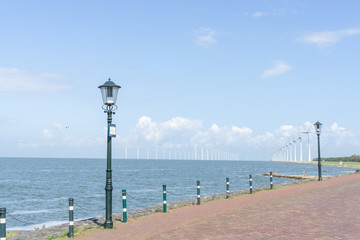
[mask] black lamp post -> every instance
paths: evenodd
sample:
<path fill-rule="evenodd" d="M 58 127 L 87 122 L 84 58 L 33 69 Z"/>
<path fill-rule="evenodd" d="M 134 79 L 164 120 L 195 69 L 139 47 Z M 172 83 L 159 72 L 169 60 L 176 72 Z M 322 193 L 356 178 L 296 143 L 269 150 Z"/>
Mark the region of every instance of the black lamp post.
<path fill-rule="evenodd" d="M 322 124 L 318 121 L 314 124 L 318 140 L 318 181 L 322 181 L 321 166 L 320 148 L 320 136 Z"/>
<path fill-rule="evenodd" d="M 112 213 L 112 192 L 113 188 L 112 183 L 112 178 L 111 159 L 112 161 L 111 152 L 111 139 L 116 135 L 111 131 L 113 127 L 112 122 L 112 115 L 117 108 L 116 104 L 115 106 L 119 88 L 122 88 L 113 82 L 109 79 L 109 80 L 99 87 L 101 91 L 102 96 L 104 105 L 103 106 L 104 112 L 107 113 L 108 119 L 107 117 L 108 122 L 107 143 L 107 159 L 106 180 L 106 184 L 105 188 L 106 194 L 106 217 L 104 225 L 104 228 L 109 229 L 113 228 Z"/>

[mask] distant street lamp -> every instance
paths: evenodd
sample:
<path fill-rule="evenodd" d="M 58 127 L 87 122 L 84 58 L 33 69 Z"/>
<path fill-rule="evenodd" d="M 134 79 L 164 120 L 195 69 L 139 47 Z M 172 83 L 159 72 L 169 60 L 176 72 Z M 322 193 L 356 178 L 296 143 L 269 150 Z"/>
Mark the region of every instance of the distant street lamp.
<path fill-rule="evenodd" d="M 320 149 L 320 136 L 322 124 L 318 121 L 314 124 L 318 140 L 318 181 L 322 181 L 321 166 Z"/>
<path fill-rule="evenodd" d="M 107 113 L 108 119 L 107 117 L 108 122 L 107 141 L 107 161 L 106 180 L 106 184 L 105 188 L 106 194 L 106 217 L 104 225 L 104 228 L 109 229 L 113 228 L 112 213 L 112 192 L 113 188 L 112 183 L 111 154 L 111 139 L 116 136 L 115 133 L 115 125 L 111 124 L 112 122 L 112 115 L 117 108 L 116 104 L 115 106 L 119 88 L 122 88 L 113 82 L 109 79 L 109 80 L 99 87 L 101 91 L 102 96 L 104 105 L 102 107 L 105 113 Z"/>

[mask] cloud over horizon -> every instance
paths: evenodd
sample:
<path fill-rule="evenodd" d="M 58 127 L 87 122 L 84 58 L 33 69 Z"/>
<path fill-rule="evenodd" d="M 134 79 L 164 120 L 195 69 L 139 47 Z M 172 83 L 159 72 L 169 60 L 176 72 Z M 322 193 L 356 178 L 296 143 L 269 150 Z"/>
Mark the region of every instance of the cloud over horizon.
<path fill-rule="evenodd" d="M 314 152 L 316 141 L 315 132 L 313 128 L 313 123 L 307 121 L 298 126 L 290 125 L 281 125 L 276 129 L 262 133 L 257 133 L 249 127 L 241 126 L 220 126 L 214 123 L 206 128 L 200 120 L 194 120 L 181 117 L 175 117 L 163 122 L 158 122 L 153 120 L 147 116 L 142 116 L 138 120 L 135 126 L 128 135 L 123 135 L 119 134 L 113 141 L 113 146 L 114 152 L 117 156 L 124 157 L 126 147 L 128 152 L 127 155 L 130 158 L 136 158 L 136 152 L 140 150 L 140 158 L 146 158 L 147 155 L 154 159 L 156 150 L 160 159 L 165 154 L 167 158 L 170 154 L 185 157 L 190 158 L 191 154 L 205 152 L 213 154 L 228 154 L 232 156 L 239 156 L 239 159 L 245 159 L 250 155 L 271 156 L 272 152 L 296 140 L 301 136 L 303 139 L 303 144 L 307 144 L 308 139 L 308 135 L 302 132 L 310 131 L 310 141 Z M 39 152 L 42 148 L 57 149 L 85 149 L 90 148 L 93 150 L 98 148 L 103 150 L 106 144 L 106 138 L 107 130 L 105 127 L 102 135 L 93 139 L 75 134 L 70 135 L 66 133 L 69 130 L 62 124 L 55 123 L 39 131 L 39 141 L 29 142 L 19 139 L 17 145 L 22 149 L 35 149 Z M 323 128 L 321 136 L 322 142 L 322 146 L 336 152 L 337 147 L 343 147 L 348 145 L 355 146 L 360 146 L 360 133 L 348 130 L 335 122 L 329 126 Z"/>

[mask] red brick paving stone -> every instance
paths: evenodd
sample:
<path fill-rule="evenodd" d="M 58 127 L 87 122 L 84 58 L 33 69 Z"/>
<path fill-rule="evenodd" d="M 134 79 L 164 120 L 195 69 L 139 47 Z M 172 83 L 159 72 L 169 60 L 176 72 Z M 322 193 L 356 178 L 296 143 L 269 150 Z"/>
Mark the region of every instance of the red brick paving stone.
<path fill-rule="evenodd" d="M 317 240 L 337 239 L 360 240 L 360 174 L 356 174 L 334 178 L 320 182 L 314 182 L 290 186 L 274 190 L 260 192 L 250 195 L 244 195 L 231 199 L 214 201 L 198 206 L 194 205 L 173 210 L 167 214 L 159 213 L 145 216 L 127 223 L 115 223 L 115 230 L 92 231 L 79 239 L 87 240 L 112 239 L 150 239 L 157 240 L 180 239 L 199 239 L 203 240 L 226 239 L 247 239 L 251 240 L 274 239 L 299 239 L 304 240 L 308 239 Z"/>

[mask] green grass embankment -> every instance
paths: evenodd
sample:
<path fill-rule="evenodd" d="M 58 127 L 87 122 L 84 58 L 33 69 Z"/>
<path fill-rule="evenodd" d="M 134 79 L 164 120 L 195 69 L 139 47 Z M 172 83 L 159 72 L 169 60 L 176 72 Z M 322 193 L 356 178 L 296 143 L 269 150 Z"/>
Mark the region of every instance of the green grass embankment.
<path fill-rule="evenodd" d="M 340 162 L 336 161 L 337 162 L 327 161 L 322 161 L 321 164 L 324 165 L 331 166 L 344 167 L 359 168 L 360 170 L 360 162 L 342 162 L 340 165 Z M 299 161 L 295 163 L 307 164 L 311 164 L 316 165 L 319 163 L 317 161 L 307 162 L 301 162 Z"/>

